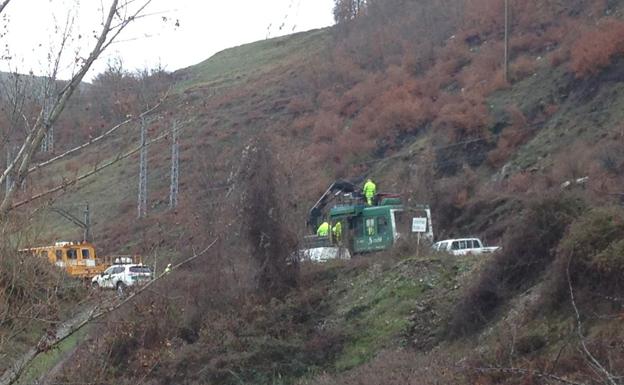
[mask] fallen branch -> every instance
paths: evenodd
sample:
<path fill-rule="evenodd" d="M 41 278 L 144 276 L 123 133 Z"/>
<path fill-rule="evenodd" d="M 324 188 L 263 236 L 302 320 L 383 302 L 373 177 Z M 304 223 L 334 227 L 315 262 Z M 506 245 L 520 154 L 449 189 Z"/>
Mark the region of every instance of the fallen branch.
<path fill-rule="evenodd" d="M 171 267 L 169 271 L 162 273 L 118 303 L 105 309 L 98 311 L 98 306 L 89 311 L 84 320 L 80 320 L 73 325 L 69 324 L 64 324 L 52 333 L 48 333 L 41 338 L 37 346 L 24 355 L 12 368 L 7 370 L 0 378 L 0 385 L 12 385 L 17 381 L 32 362 L 38 355 L 52 349 L 90 323 L 111 313 L 119 309 L 133 299 L 140 295 L 157 282 L 167 276 L 172 272 L 204 255 L 215 245 L 219 238 L 217 238 L 201 252 L 197 253 L 183 261 Z"/>

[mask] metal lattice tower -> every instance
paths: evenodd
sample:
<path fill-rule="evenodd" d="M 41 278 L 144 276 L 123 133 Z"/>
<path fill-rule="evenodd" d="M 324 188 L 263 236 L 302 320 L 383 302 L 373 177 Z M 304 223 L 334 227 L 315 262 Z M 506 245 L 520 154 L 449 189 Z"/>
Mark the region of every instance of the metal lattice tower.
<path fill-rule="evenodd" d="M 172 131 L 171 164 L 171 177 L 170 190 L 169 205 L 170 209 L 176 208 L 178 204 L 179 182 L 179 151 L 178 128 L 178 124 L 175 120 L 172 127 Z"/>
<path fill-rule="evenodd" d="M 49 125 L 47 132 L 44 137 L 41 144 L 41 151 L 45 153 L 50 153 L 54 151 L 54 127 L 48 123 L 52 112 L 53 102 L 53 98 L 50 93 L 50 89 L 44 88 L 42 97 L 43 103 L 43 118 L 45 126 Z"/>
<path fill-rule="evenodd" d="M 147 140 L 147 124 L 143 116 L 141 119 L 141 132 L 140 143 L 141 147 L 140 154 L 139 186 L 138 197 L 138 218 L 142 218 L 146 217 L 147 213 L 147 195 L 148 191 L 147 184 L 147 148 L 146 144 Z"/>

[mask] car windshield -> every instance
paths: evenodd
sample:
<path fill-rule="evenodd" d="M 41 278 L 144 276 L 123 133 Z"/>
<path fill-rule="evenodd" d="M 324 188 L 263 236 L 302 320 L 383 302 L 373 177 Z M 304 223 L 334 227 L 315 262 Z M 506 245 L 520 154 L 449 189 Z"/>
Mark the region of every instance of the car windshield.
<path fill-rule="evenodd" d="M 134 266 L 129 268 L 130 272 L 135 273 L 146 273 L 150 274 L 151 273 L 151 269 L 149 267 L 143 266 Z"/>

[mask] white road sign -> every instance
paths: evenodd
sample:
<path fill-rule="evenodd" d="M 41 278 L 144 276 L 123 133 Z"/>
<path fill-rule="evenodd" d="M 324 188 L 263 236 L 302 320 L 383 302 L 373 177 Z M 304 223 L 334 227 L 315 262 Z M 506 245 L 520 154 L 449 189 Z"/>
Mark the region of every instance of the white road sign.
<path fill-rule="evenodd" d="M 427 230 L 427 218 L 425 217 L 414 217 L 412 221 L 412 232 L 415 233 L 425 233 Z"/>

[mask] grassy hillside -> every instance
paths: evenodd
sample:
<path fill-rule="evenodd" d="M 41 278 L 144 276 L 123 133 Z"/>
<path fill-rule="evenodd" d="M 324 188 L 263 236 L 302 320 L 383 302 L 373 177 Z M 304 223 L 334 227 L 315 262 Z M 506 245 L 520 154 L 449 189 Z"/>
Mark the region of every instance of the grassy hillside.
<path fill-rule="evenodd" d="M 168 211 L 169 151 L 167 140 L 149 147 L 149 216 L 136 220 L 137 157 L 130 157 L 53 199 L 52 204 L 80 211 L 80 203 L 91 203 L 95 236 L 101 252 L 137 252 L 161 266 L 218 239 L 214 252 L 165 281 L 141 300 L 111 317 L 109 325 L 80 347 L 81 369 L 67 367 L 60 377 L 67 382 L 86 380 L 85 372 L 130 383 L 139 378 L 158 383 L 358 384 L 453 383 L 490 384 L 605 383 L 622 371 L 620 313 L 622 212 L 615 206 L 621 193 L 624 164 L 621 123 L 623 46 L 610 43 L 624 36 L 620 2 L 577 1 L 567 4 L 531 0 L 514 4 L 509 78 L 503 77 L 500 2 L 454 0 L 450 2 L 391 2 L 346 25 L 251 44 L 227 50 L 197 65 L 174 73 L 175 85 L 150 126 L 151 138 L 170 128 L 174 119 L 181 123 L 181 205 Z M 437 237 L 476 235 L 503 246 L 503 252 L 481 259 L 428 255 L 417 259 L 407 250 L 359 257 L 348 263 L 303 267 L 297 288 L 275 299 L 258 290 L 259 267 L 251 262 L 263 243 L 252 244 L 246 226 L 250 219 L 267 218 L 284 225 L 278 231 L 302 234 L 307 210 L 334 179 L 373 176 L 382 191 L 398 191 L 409 204 L 430 203 Z M 60 175 L 74 175 L 137 145 L 139 132 L 135 124 L 116 137 L 30 181 L 28 194 L 62 181 Z M 40 242 L 76 238 L 80 233 L 54 215 L 40 214 L 34 231 Z M 257 142 L 269 147 L 271 172 L 247 161 Z M 265 193 L 276 195 L 276 205 L 261 212 L 248 212 L 248 198 Z M 271 175 L 276 190 L 246 184 L 255 175 Z M 97 364 L 104 361 L 111 364 L 102 372 Z"/>

